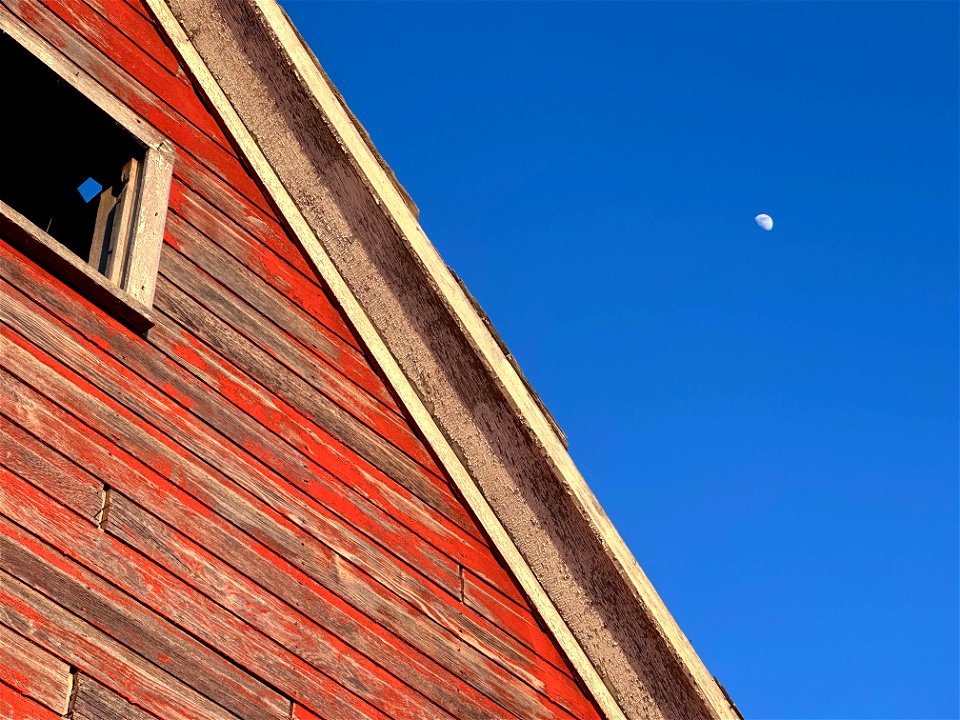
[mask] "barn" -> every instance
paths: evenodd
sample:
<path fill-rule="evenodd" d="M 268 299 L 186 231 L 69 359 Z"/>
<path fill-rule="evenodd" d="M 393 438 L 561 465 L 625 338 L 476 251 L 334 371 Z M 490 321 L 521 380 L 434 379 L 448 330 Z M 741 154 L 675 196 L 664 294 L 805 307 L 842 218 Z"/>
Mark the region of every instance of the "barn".
<path fill-rule="evenodd" d="M 739 713 L 700 661 L 590 492 L 566 451 L 565 440 L 468 291 L 437 254 L 417 223 L 417 210 L 275 0 L 0 0 L 4 158 L 0 190 L 0 717 L 9 720 L 401 720 L 735 718 Z"/>

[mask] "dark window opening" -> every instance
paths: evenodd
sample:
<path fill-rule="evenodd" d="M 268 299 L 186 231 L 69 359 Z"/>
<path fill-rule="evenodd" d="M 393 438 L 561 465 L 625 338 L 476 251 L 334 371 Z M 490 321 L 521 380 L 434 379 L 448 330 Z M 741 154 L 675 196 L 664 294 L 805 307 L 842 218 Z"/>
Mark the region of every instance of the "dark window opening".
<path fill-rule="evenodd" d="M 0 199 L 101 273 L 121 285 L 137 201 L 142 165 L 146 149 L 115 121 L 6 34 L 0 32 L 0 67 L 5 68 L 0 85 L 6 106 L 0 116 L 0 136 L 4 145 L 0 170 Z"/>

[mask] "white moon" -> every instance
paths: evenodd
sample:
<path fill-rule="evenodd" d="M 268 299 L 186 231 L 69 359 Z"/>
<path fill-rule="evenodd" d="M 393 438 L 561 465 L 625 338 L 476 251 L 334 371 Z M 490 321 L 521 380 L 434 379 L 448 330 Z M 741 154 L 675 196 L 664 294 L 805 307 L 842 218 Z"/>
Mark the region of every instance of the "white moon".
<path fill-rule="evenodd" d="M 773 226 L 773 221 L 772 217 L 766 214 L 760 214 L 755 217 L 756 224 L 766 231 L 772 230 Z"/>

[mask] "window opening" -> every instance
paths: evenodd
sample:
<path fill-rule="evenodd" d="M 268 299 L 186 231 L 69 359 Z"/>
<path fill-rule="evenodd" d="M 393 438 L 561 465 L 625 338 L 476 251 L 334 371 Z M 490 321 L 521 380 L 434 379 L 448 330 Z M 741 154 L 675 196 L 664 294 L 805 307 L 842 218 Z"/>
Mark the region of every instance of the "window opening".
<path fill-rule="evenodd" d="M 6 34 L 0 32 L 0 66 L 7 69 L 0 84 L 6 99 L 16 99 L 0 115 L 0 132 L 5 146 L 0 171 L 0 199 L 118 286 L 123 287 L 131 243 L 147 148 L 103 111 Z"/>

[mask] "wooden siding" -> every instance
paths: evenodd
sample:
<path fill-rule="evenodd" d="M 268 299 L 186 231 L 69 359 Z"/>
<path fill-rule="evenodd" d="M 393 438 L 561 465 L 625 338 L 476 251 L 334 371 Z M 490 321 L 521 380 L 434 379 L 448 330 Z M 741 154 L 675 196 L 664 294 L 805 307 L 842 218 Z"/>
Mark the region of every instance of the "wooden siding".
<path fill-rule="evenodd" d="M 597 718 L 597 711 L 573 678 L 573 673 L 371 364 L 360 344 L 160 35 L 146 8 L 135 0 L 0 0 L 2 19 L 28 28 L 50 52 L 62 54 L 175 144 L 177 157 L 155 300 L 156 326 L 144 337 L 136 335 L 0 239 L 0 694 L 0 717 L 53 718 L 70 709 L 73 718 L 248 719 Z"/>

